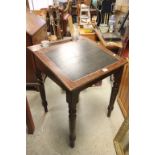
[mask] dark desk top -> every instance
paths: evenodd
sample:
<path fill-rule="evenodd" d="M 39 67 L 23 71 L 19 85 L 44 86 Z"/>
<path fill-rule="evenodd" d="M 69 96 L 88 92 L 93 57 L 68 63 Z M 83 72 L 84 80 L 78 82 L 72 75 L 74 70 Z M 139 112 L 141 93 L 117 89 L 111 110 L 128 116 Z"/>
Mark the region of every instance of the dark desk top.
<path fill-rule="evenodd" d="M 50 69 L 51 72 L 62 82 L 63 82 L 66 87 L 71 90 L 76 88 L 82 85 L 98 78 L 118 68 L 126 63 L 125 59 L 118 57 L 108 50 L 104 48 L 99 47 L 96 43 L 88 39 L 84 38 L 81 38 L 77 41 L 71 41 L 61 44 L 56 45 L 41 49 L 36 52 L 33 51 L 34 53 L 41 62 Z"/>
<path fill-rule="evenodd" d="M 49 49 L 46 55 L 51 61 L 53 61 L 68 78 L 73 81 L 82 78 L 82 77 L 94 72 L 116 62 L 118 60 L 114 57 L 113 57 L 106 53 L 102 52 L 102 50 L 87 40 L 79 40 L 76 42 L 69 42 L 65 44 L 60 45 L 56 47 L 52 50 Z"/>

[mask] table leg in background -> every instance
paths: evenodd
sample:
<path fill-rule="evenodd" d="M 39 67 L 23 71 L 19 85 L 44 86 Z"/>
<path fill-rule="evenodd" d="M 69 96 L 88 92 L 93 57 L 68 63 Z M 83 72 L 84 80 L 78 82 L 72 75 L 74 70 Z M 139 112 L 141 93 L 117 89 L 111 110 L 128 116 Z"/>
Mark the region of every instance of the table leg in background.
<path fill-rule="evenodd" d="M 37 74 L 36 72 L 37 78 L 37 80 L 39 84 L 39 89 L 42 101 L 42 104 L 44 108 L 45 112 L 48 112 L 47 104 L 45 91 L 43 79 L 40 71 L 37 69 Z"/>
<path fill-rule="evenodd" d="M 107 116 L 110 117 L 112 111 L 114 107 L 114 103 L 119 90 L 119 88 L 120 84 L 123 71 L 123 67 L 119 68 L 114 74 L 114 79 L 113 86 L 111 92 L 110 103 L 109 103 Z"/>

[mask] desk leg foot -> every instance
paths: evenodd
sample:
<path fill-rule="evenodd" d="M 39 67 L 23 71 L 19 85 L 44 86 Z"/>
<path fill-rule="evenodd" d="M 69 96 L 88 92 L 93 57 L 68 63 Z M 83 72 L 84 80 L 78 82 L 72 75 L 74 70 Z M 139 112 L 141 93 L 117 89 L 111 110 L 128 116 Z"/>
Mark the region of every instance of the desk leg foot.
<path fill-rule="evenodd" d="M 76 105 L 73 107 L 69 106 L 69 124 L 70 134 L 69 139 L 70 137 L 69 141 L 70 139 L 70 146 L 73 148 L 75 144 L 76 134 L 75 128 L 76 126 Z"/>
<path fill-rule="evenodd" d="M 44 103 L 41 103 L 45 105 L 46 103 L 46 106 L 44 106 L 44 110 L 46 114 L 48 112 L 47 103 L 48 102 Z"/>
<path fill-rule="evenodd" d="M 76 129 L 76 105 L 78 101 L 79 95 L 80 94 L 76 92 L 72 92 L 66 91 L 66 99 L 68 103 L 69 107 L 69 124 L 70 134 L 69 136 L 70 140 L 69 138 L 70 142 L 70 147 L 71 147 L 73 148 L 75 144 L 76 134 L 75 127 Z"/>
<path fill-rule="evenodd" d="M 120 84 L 123 71 L 123 67 L 119 68 L 114 74 L 114 80 L 112 89 L 111 93 L 110 102 L 108 108 L 107 118 L 108 117 L 112 116 L 111 115 L 111 113 L 114 107 L 114 103 L 117 95 L 118 94 L 119 86 Z"/>
<path fill-rule="evenodd" d="M 75 144 L 75 139 L 77 138 L 72 139 L 70 136 L 70 147 L 73 148 L 74 148 Z"/>

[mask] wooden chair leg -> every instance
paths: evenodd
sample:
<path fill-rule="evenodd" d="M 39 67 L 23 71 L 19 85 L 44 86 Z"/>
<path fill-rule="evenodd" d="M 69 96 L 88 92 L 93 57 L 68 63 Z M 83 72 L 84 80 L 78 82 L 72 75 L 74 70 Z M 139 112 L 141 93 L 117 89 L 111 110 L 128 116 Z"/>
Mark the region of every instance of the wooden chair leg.
<path fill-rule="evenodd" d="M 41 100 L 42 100 L 42 104 L 44 108 L 45 112 L 48 112 L 47 105 L 46 97 L 44 85 L 44 82 L 42 78 L 38 79 L 37 78 L 38 82 L 34 83 L 27 83 L 26 86 L 26 90 L 34 90 L 40 92 Z"/>
<path fill-rule="evenodd" d="M 44 108 L 45 112 L 48 112 L 47 104 L 45 91 L 44 84 L 42 83 L 40 83 L 39 87 L 41 99 L 42 99 L 42 104 Z"/>
<path fill-rule="evenodd" d="M 44 108 L 45 112 L 48 112 L 47 104 L 48 106 L 46 99 L 46 95 L 45 91 L 43 78 L 41 73 L 37 68 L 36 77 L 37 75 L 37 80 L 39 85 L 39 89 L 42 101 L 42 104 Z"/>

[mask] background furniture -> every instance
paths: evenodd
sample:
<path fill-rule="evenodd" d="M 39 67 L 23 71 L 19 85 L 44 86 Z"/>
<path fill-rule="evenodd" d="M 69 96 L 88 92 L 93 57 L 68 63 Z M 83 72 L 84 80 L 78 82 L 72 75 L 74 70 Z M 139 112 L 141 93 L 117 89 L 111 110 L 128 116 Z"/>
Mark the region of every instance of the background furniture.
<path fill-rule="evenodd" d="M 80 4 L 80 13 L 79 17 L 80 19 L 80 23 L 79 21 L 80 26 L 83 26 L 91 22 L 90 8 L 90 6 L 84 4 Z"/>
<path fill-rule="evenodd" d="M 128 117 L 127 116 L 129 113 L 129 64 L 127 63 L 124 68 L 123 74 L 121 82 L 119 91 L 117 100 L 119 105 L 124 117 Z"/>
<path fill-rule="evenodd" d="M 129 116 L 127 116 L 122 124 L 115 137 L 113 141 L 114 143 L 115 150 L 117 155 L 129 155 Z"/>
<path fill-rule="evenodd" d="M 80 35 L 88 38 L 94 41 L 97 41 L 97 36 L 95 32 L 94 31 L 89 33 L 87 31 L 87 34 L 84 30 L 84 28 L 80 28 L 79 26 L 79 31 Z"/>
<path fill-rule="evenodd" d="M 115 11 L 115 14 L 114 12 L 116 22 L 115 23 L 114 34 L 119 32 L 121 26 L 121 40 L 119 41 L 107 41 L 107 40 L 103 38 L 103 35 L 100 30 L 98 26 L 94 25 L 95 32 L 100 41 L 103 46 L 109 49 L 115 53 L 121 56 L 123 53 L 129 41 L 129 33 L 128 16 L 128 12 L 124 13 L 125 12 Z M 128 20 L 124 20 L 125 18 L 126 17 L 127 17 L 126 19 Z"/>
<path fill-rule="evenodd" d="M 26 121 L 28 132 L 29 134 L 33 134 L 33 133 L 35 129 L 35 128 L 32 116 L 31 112 L 27 98 L 26 99 Z"/>
<path fill-rule="evenodd" d="M 113 51 L 113 50 L 118 49 L 120 49 L 120 52 L 123 47 L 123 45 L 122 41 L 107 41 L 103 38 L 101 33 L 99 29 L 97 28 L 94 29 L 96 34 L 100 41 L 103 46 Z"/>
<path fill-rule="evenodd" d="M 36 44 L 40 43 L 43 40 L 47 39 L 47 31 L 46 22 L 42 19 L 34 14 L 27 11 L 26 16 L 26 47 Z M 33 83 L 37 82 L 37 80 L 35 74 L 35 67 L 33 58 L 31 54 L 32 53 L 26 52 L 26 82 L 29 83 Z"/>
<path fill-rule="evenodd" d="M 118 103 L 122 112 L 124 117 L 126 117 L 128 115 L 129 109 L 129 66 L 127 63 L 124 68 L 122 79 L 119 92 L 118 95 Z M 124 41 L 105 41 L 102 36 L 102 35 L 98 29 L 96 27 L 95 30 L 96 34 L 100 41 L 103 46 L 111 50 L 117 54 L 118 54 L 123 57 L 128 57 L 128 51 L 129 53 L 128 45 L 129 47 L 128 43 L 129 44 L 128 36 L 126 33 L 122 40 Z M 112 81 L 112 76 L 111 79 Z"/>
<path fill-rule="evenodd" d="M 26 14 L 26 47 L 28 47 L 28 46 L 40 43 L 41 41 L 47 39 L 47 31 L 46 22 L 42 19 L 34 14 L 27 11 Z M 44 87 L 44 83 L 45 75 L 42 75 L 38 78 L 36 75 L 38 71 L 36 69 L 34 59 L 32 54 L 26 48 L 26 88 L 32 90 L 39 90 L 41 95 L 42 100 L 42 104 L 44 107 L 46 113 L 47 111 L 47 104 Z"/>
<path fill-rule="evenodd" d="M 124 65 L 126 64 L 126 60 L 115 55 L 110 51 L 103 47 L 99 47 L 96 43 L 88 39 L 82 37 L 76 41 L 71 41 L 71 39 L 64 43 L 64 41 L 58 42 L 54 44 L 51 43 L 48 48 L 43 48 L 39 45 L 32 46 L 28 48 L 33 54 L 35 59 L 37 70 L 40 70 L 40 76 L 42 72 L 44 73 L 55 82 L 63 89 L 66 91 L 66 101 L 68 102 L 69 110 L 69 114 L 70 142 L 70 146 L 74 148 L 74 144 L 76 137 L 75 127 L 76 125 L 76 105 L 79 99 L 79 95 L 81 91 L 90 86 L 112 74 L 114 74 L 114 81 L 111 93 L 110 101 L 109 103 L 107 116 L 110 117 L 112 111 L 114 107 L 114 103 L 116 96 L 118 92 Z"/>
<path fill-rule="evenodd" d="M 80 22 L 80 10 L 81 4 L 84 4 L 90 6 L 90 16 L 92 20 L 92 17 L 97 15 L 97 10 L 91 6 L 91 1 L 87 0 L 89 1 L 85 0 L 87 1 L 81 0 L 79 0 L 77 3 L 77 14 L 78 20 L 77 18 L 78 25 Z"/>
<path fill-rule="evenodd" d="M 33 13 L 30 13 L 28 10 L 26 13 L 26 32 L 27 42 L 26 42 L 27 44 L 25 45 L 29 46 L 31 45 L 40 43 L 42 40 L 47 39 L 47 30 L 46 21 L 42 19 L 42 18 L 38 16 Z"/>

